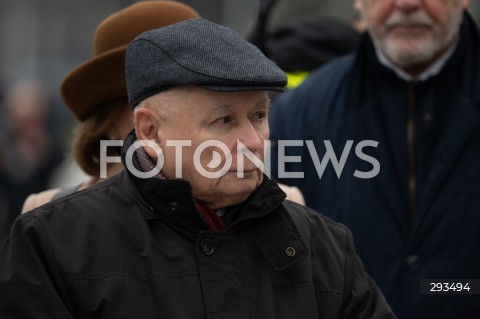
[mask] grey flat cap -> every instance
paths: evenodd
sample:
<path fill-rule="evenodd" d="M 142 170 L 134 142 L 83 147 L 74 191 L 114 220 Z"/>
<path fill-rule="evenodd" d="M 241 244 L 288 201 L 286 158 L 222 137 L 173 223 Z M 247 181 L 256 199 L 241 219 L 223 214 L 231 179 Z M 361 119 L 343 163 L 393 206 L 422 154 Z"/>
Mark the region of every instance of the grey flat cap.
<path fill-rule="evenodd" d="M 143 33 L 134 39 L 127 49 L 126 58 L 126 78 L 129 103 L 133 108 L 146 98 L 164 90 L 178 86 L 189 85 L 195 85 L 206 89 L 223 92 L 228 92 L 254 90 L 267 90 L 282 91 L 287 82 L 284 72 L 273 62 L 264 56 L 262 52 L 244 39 L 233 30 L 203 19 L 191 19 L 164 27 Z"/>

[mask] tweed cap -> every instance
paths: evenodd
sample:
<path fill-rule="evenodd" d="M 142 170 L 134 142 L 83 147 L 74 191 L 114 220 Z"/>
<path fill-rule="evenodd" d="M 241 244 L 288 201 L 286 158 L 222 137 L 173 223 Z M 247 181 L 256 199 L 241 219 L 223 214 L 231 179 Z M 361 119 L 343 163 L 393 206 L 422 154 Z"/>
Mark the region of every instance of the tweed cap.
<path fill-rule="evenodd" d="M 143 100 L 162 91 L 178 86 L 193 85 L 214 91 L 225 92 L 256 90 L 267 90 L 282 91 L 287 81 L 285 74 L 276 64 L 264 56 L 262 52 L 244 39 L 234 31 L 228 28 L 203 19 L 198 18 L 184 21 L 143 33 L 134 39 L 127 49 L 126 60 L 126 78 L 129 103 L 133 109 Z"/>

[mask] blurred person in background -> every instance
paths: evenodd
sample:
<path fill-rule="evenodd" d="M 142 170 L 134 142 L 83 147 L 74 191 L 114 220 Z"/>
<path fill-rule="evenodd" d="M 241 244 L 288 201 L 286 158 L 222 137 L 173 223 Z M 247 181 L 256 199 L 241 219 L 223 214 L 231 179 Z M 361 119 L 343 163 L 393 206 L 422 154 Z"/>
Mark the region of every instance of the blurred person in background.
<path fill-rule="evenodd" d="M 271 59 L 285 71 L 288 77 L 287 89 L 291 89 L 297 86 L 315 69 L 335 58 L 349 53 L 356 49 L 360 39 L 360 32 L 364 30 L 360 23 L 359 14 L 353 9 L 352 0 L 301 0 L 297 1 L 281 0 L 260 0 L 258 18 L 248 38 L 250 42 L 260 48 L 265 55 Z"/>
<path fill-rule="evenodd" d="M 49 117 L 51 110 L 49 100 L 39 81 L 32 79 L 26 79 L 15 84 L 6 92 L 4 109 L 6 130 L 2 143 L 2 157 L 1 162 L 3 173 L 2 181 L 7 208 L 7 215 L 2 217 L 4 224 L 2 228 L 8 230 L 15 219 L 21 211 L 22 205 L 28 195 L 46 188 L 49 182 L 52 173 L 63 158 L 61 147 L 50 128 Z M 4 232 L 0 240 L 6 236 Z"/>
<path fill-rule="evenodd" d="M 75 132 L 72 150 L 74 158 L 84 172 L 91 176 L 87 181 L 61 189 L 50 189 L 37 194 L 31 194 L 24 203 L 22 212 L 29 211 L 52 200 L 66 196 L 76 191 L 88 188 L 103 180 L 100 176 L 100 140 L 123 140 L 133 128 L 130 108 L 128 104 L 125 80 L 125 51 L 130 41 L 142 32 L 187 19 L 198 17 L 198 13 L 192 8 L 180 2 L 160 1 L 142 1 L 129 6 L 111 15 L 102 21 L 98 26 L 93 37 L 93 57 L 76 68 L 68 74 L 61 85 L 61 94 L 65 103 L 76 118 L 80 122 Z M 122 163 L 108 163 L 106 174 L 107 178 L 116 174 L 123 169 Z M 109 156 L 120 156 L 120 147 L 109 147 Z"/>
<path fill-rule="evenodd" d="M 299 186 L 309 206 L 350 227 L 354 235 L 356 246 L 367 270 L 378 284 L 398 317 L 407 319 L 442 318 L 476 318 L 480 313 L 479 295 L 470 295 L 474 279 L 480 278 L 480 147 L 480 38 L 477 26 L 466 10 L 469 0 L 356 0 L 355 5 L 361 10 L 368 29 L 355 53 L 335 60 L 314 72 L 301 86 L 277 98 L 271 111 L 271 138 L 275 140 L 300 140 L 300 146 L 286 148 L 286 156 L 298 156 L 302 160 L 286 162 L 284 172 L 302 172 L 303 178 L 284 178 L 279 180 Z M 443 280 L 454 280 L 446 288 L 443 284 L 438 295 L 427 295 Z M 272 168 L 272 174 L 286 175 Z M 458 290 L 457 283 L 468 288 Z M 424 292 L 419 291 L 423 282 Z"/>

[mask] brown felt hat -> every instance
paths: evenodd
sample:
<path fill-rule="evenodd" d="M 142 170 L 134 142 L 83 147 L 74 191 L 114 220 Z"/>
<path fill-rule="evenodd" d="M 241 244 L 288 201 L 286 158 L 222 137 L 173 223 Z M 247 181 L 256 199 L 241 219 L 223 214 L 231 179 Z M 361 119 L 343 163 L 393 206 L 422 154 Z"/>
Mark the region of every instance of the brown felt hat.
<path fill-rule="evenodd" d="M 198 13 L 187 5 L 173 1 L 142 1 L 127 7 L 111 15 L 101 22 L 95 32 L 93 40 L 93 57 L 79 66 L 66 76 L 61 85 L 61 94 L 64 101 L 75 116 L 81 121 L 85 120 L 98 106 L 107 101 L 122 97 L 127 97 L 127 91 L 125 79 L 125 53 L 129 43 L 142 32 L 158 28 L 188 19 L 199 17 Z"/>

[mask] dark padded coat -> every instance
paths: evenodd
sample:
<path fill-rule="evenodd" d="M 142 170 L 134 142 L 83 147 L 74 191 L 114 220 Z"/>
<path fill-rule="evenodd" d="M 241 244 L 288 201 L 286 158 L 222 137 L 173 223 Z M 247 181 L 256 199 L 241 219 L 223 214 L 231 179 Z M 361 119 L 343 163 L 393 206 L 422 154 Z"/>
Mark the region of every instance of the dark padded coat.
<path fill-rule="evenodd" d="M 476 25 L 466 13 L 461 28 L 459 41 L 455 51 L 439 74 L 423 82 L 407 83 L 378 61 L 370 37 L 365 35 L 356 53 L 339 59 L 319 69 L 298 88 L 278 98 L 272 107 L 271 138 L 281 140 L 312 140 L 318 161 L 322 161 L 327 146 L 331 145 L 339 161 L 345 149 L 345 165 L 336 172 L 331 162 L 317 172 L 308 147 L 286 147 L 289 162 L 286 166 L 286 172 L 305 172 L 304 179 L 280 179 L 286 184 L 298 186 L 303 193 L 307 205 L 346 225 L 352 230 L 357 250 L 367 270 L 382 290 L 387 300 L 399 318 L 480 318 L 479 295 L 458 295 L 453 291 L 434 296 L 419 293 L 421 280 L 470 280 L 480 278 L 480 110 L 480 40 Z M 359 178 L 359 172 L 372 172 L 376 160 L 380 171 L 372 178 Z M 364 141 L 375 141 L 377 145 L 360 147 Z M 302 157 L 302 162 L 295 163 L 294 155 Z M 349 152 L 347 146 L 350 140 L 352 144 Z"/>
<path fill-rule="evenodd" d="M 189 184 L 180 180 L 138 179 L 129 173 L 124 172 L 90 189 L 76 193 L 20 216 L 0 252 L 0 318 L 63 318 L 153 318 L 191 319 L 200 318 L 303 318 L 394 318 L 381 293 L 366 273 L 354 249 L 352 238 L 348 229 L 309 209 L 284 200 L 284 195 L 273 181 L 266 179 L 244 204 L 226 210 L 227 232 L 211 232 L 195 206 Z M 127 146 L 131 144 L 134 137 L 130 135 Z"/>

